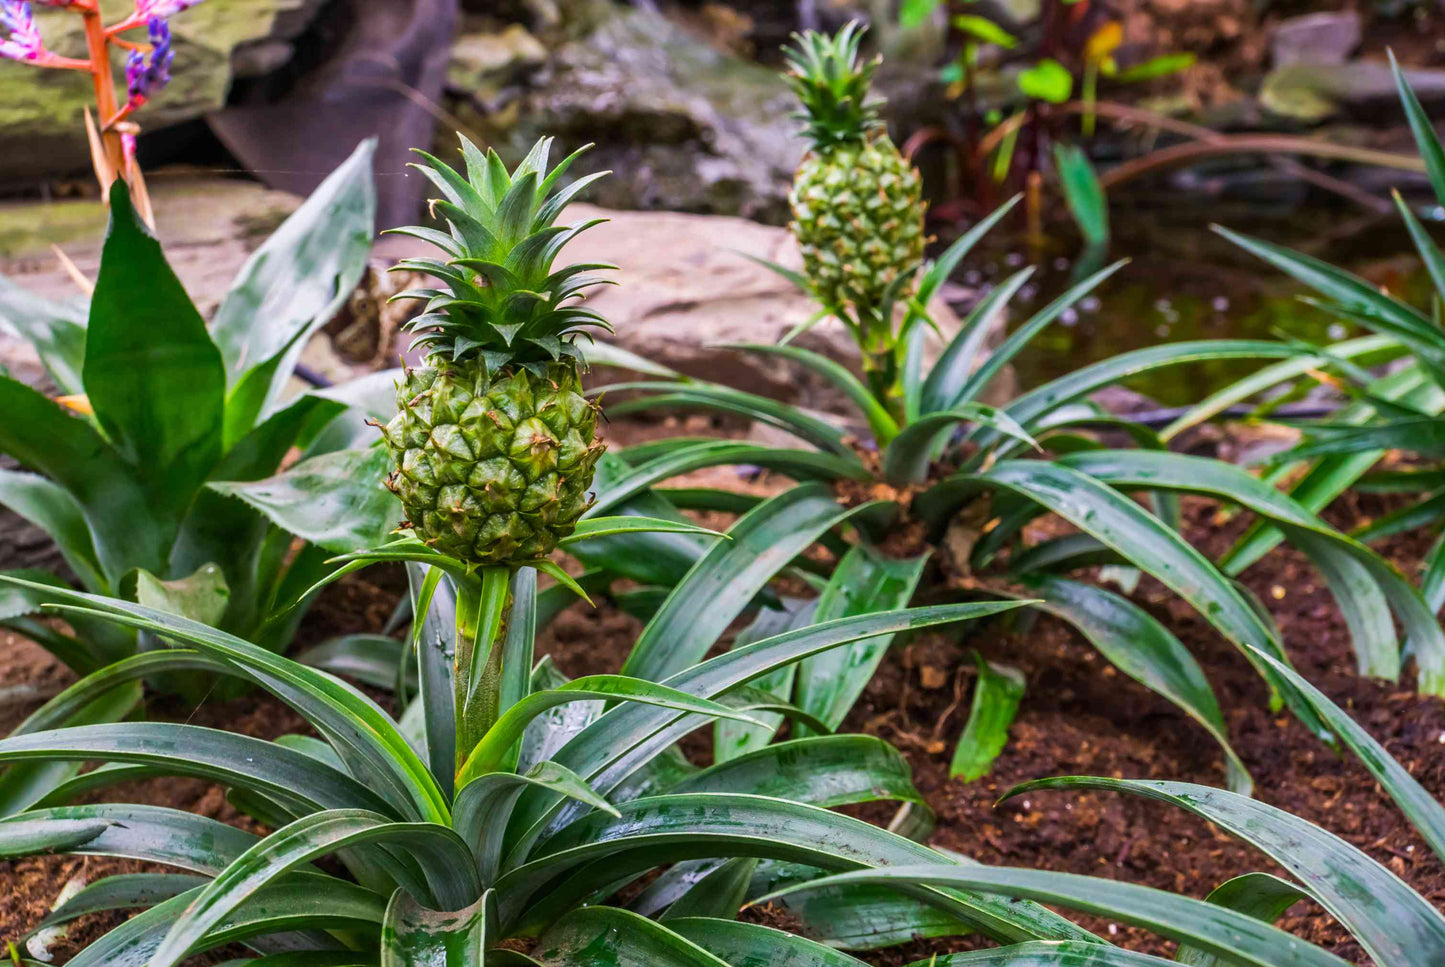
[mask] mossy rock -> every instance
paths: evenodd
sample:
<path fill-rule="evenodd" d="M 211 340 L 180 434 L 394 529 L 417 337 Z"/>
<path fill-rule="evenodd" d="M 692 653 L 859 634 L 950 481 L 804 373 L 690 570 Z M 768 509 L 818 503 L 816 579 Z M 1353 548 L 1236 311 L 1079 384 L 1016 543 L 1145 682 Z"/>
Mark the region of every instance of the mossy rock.
<path fill-rule="evenodd" d="M 231 82 L 233 55 L 249 46 L 295 30 L 297 17 L 317 7 L 313 0 L 209 0 L 171 19 L 176 51 L 171 84 L 135 117 L 143 128 L 154 129 L 196 117 L 223 106 Z M 0 151 L 0 179 L 30 178 L 87 168 L 89 156 L 83 125 L 83 110 L 95 102 L 89 75 L 78 72 L 42 69 L 0 60 L 0 127 L 10 145 L 26 145 L 26 150 Z M 36 20 L 49 48 L 69 56 L 84 56 L 85 46 L 79 16 L 66 10 L 36 8 Z M 119 20 L 134 8 L 130 0 L 101 0 L 107 22 Z M 120 56 L 115 57 L 117 84 L 123 84 L 123 64 Z"/>

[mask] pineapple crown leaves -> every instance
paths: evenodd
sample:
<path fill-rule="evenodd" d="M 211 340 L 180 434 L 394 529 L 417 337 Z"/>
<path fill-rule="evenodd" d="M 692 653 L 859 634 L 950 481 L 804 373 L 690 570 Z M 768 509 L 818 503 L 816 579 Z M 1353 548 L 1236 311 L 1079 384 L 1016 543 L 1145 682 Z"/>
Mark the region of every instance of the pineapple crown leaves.
<path fill-rule="evenodd" d="M 866 29 L 853 20 L 832 36 L 810 31 L 792 35 L 794 43 L 782 49 L 789 68 L 784 77 L 804 107 L 793 116 L 805 124 L 805 134 L 818 149 L 845 142 L 864 140 L 872 130 L 882 126 L 877 112 L 883 100 L 869 97 L 869 85 L 882 57 L 860 62 L 859 46 Z"/>
<path fill-rule="evenodd" d="M 553 262 L 567 242 L 606 219 L 595 219 L 572 225 L 554 224 L 568 203 L 608 171 L 595 173 L 558 188 L 560 179 L 589 145 L 574 152 L 547 171 L 552 138 L 542 138 L 510 173 L 494 150 L 483 151 L 460 134 L 465 175 L 424 151 L 416 150 L 423 162 L 410 165 L 427 177 L 443 196 L 430 201 L 431 215 L 447 224 L 448 231 L 414 225 L 390 231 L 435 244 L 447 257 L 402 259 L 392 271 L 416 271 L 439 279 L 447 288 L 413 288 L 392 298 L 423 301 L 423 312 L 406 324 L 406 331 L 420 334 L 412 345 L 426 347 L 428 355 L 456 361 L 469 358 L 481 359 L 489 374 L 508 366 L 521 366 L 541 376 L 554 361 L 580 358 L 573 341 L 590 328 L 612 329 L 600 314 L 575 303 L 592 287 L 613 282 L 587 273 L 617 268 L 609 263 L 578 263 L 553 271 Z"/>

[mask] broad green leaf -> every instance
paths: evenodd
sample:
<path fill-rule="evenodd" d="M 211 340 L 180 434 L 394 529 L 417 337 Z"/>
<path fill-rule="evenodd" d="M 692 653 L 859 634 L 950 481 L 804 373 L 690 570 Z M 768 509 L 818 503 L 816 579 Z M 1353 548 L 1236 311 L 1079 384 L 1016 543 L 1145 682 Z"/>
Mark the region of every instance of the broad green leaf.
<path fill-rule="evenodd" d="M 470 904 L 454 911 L 428 910 L 403 890 L 397 890 L 387 906 L 381 946 L 381 967 L 483 967 L 485 951 L 496 937 L 495 897 L 489 892 Z"/>
<path fill-rule="evenodd" d="M 994 761 L 1007 743 L 1007 735 L 1024 692 L 1025 682 L 1021 673 L 1011 667 L 994 665 L 975 653 L 978 677 L 967 722 L 955 750 L 950 766 L 950 776 L 972 782 L 988 774 Z"/>
<path fill-rule="evenodd" d="M 108 587 L 114 588 L 132 567 L 141 566 L 157 571 L 164 571 L 176 525 L 160 508 L 152 508 L 135 470 L 124 461 L 88 422 L 67 413 L 58 405 L 26 385 L 0 374 L 0 411 L 7 415 L 0 423 L 0 450 L 30 469 L 39 471 L 64 488 L 83 510 Z"/>
<path fill-rule="evenodd" d="M 239 439 L 270 409 L 287 382 L 308 336 L 331 319 L 361 281 L 372 245 L 375 204 L 372 169 L 375 140 L 365 140 L 249 258 L 217 311 L 211 330 L 225 364 L 227 446 Z"/>
<path fill-rule="evenodd" d="M 67 564 L 88 590 L 98 593 L 109 591 L 110 586 L 102 570 L 82 507 L 65 488 L 39 475 L 0 469 L 0 504 L 45 532 L 56 544 Z"/>
<path fill-rule="evenodd" d="M 1069 71 L 1053 58 L 1043 58 L 1020 73 L 1017 80 L 1020 91 L 1029 97 L 1053 103 L 1062 103 L 1070 99 L 1073 88 L 1073 78 Z"/>
<path fill-rule="evenodd" d="M 0 274 L 0 331 L 10 331 L 32 345 L 61 393 L 73 395 L 85 392 L 81 374 L 83 370 L 88 307 L 84 299 L 75 299 L 65 302 L 58 302 L 37 295 Z"/>
<path fill-rule="evenodd" d="M 390 459 L 384 449 L 375 447 L 363 450 L 349 450 L 312 457 L 272 477 L 248 482 L 211 482 L 208 487 L 218 492 L 241 500 L 287 531 L 337 554 L 382 544 L 403 516 L 398 500 L 381 485 Z"/>
<path fill-rule="evenodd" d="M 162 580 L 144 569 L 139 570 L 137 578 L 136 600 L 146 607 L 177 614 L 207 625 L 219 625 L 229 603 L 230 592 L 220 568 L 214 564 L 206 564 L 192 574 L 170 581 Z"/>
<path fill-rule="evenodd" d="M 178 518 L 223 452 L 221 440 L 225 379 L 220 355 L 200 315 L 163 256 L 159 242 L 151 236 L 132 207 L 124 184 L 111 192 L 111 219 L 90 309 L 83 376 L 86 393 L 97 420 L 116 449 L 130 465 L 156 512 Z M 140 565 L 159 572 L 161 568 L 142 560 Z"/>
<path fill-rule="evenodd" d="M 1274 923 L 1295 903 L 1309 896 L 1297 886 L 1274 875 L 1263 873 L 1249 873 L 1230 879 L 1214 889 L 1207 897 L 1208 901 L 1257 918 L 1266 923 Z M 1183 943 L 1176 951 L 1174 961 L 1191 967 L 1224 967 L 1224 961 L 1213 955 Z"/>
<path fill-rule="evenodd" d="M 1037 607 L 1071 624 L 1114 666 L 1180 708 L 1208 731 L 1224 752 L 1229 786 L 1235 791 L 1248 796 L 1252 789 L 1252 780 L 1246 768 L 1229 743 L 1226 723 L 1206 675 L 1184 645 L 1150 614 L 1123 597 L 1096 587 L 1053 575 L 1034 573 L 1021 576 L 1028 592 L 1044 599 Z"/>
<path fill-rule="evenodd" d="M 859 545 L 846 552 L 818 600 L 814 623 L 907 607 L 922 577 L 929 555 L 908 558 L 892 558 L 867 545 Z M 817 654 L 799 663 L 795 697 L 798 707 L 817 716 L 833 730 L 840 726 L 875 673 L 895 638 L 886 634 Z M 812 730 L 795 725 L 795 734 L 808 735 Z"/>
<path fill-rule="evenodd" d="M 440 570 L 409 562 L 406 566 L 414 618 L 411 633 L 411 647 L 416 654 L 419 701 L 424 708 L 427 763 L 445 799 L 452 800 L 457 759 L 456 747 L 455 669 L 457 616 L 457 595 L 455 583 Z"/>
<path fill-rule="evenodd" d="M 699 661 L 760 590 L 784 567 L 809 548 L 822 534 L 847 521 L 858 509 L 841 509 L 831 489 L 820 482 L 799 485 L 763 503 L 732 525 L 727 540 L 716 542 L 672 590 L 656 616 L 640 634 L 622 668 L 623 674 L 658 682 Z"/>
<path fill-rule="evenodd" d="M 298 866 L 350 847 L 383 841 L 400 847 L 421 864 L 433 900 L 450 909 L 464 906 L 480 893 L 481 885 L 467 845 L 449 827 L 424 823 L 395 823 L 391 818 L 359 809 L 337 809 L 306 816 L 266 837 L 229 865 L 197 894 L 169 931 L 150 961 L 150 967 L 174 967 L 217 925 L 254 894 Z"/>
<path fill-rule="evenodd" d="M 726 963 L 662 925 L 624 910 L 599 906 L 581 908 L 570 913 L 541 936 L 530 956 L 547 967 L 597 967 L 604 964 L 608 967 L 730 967 Z"/>
<path fill-rule="evenodd" d="M 1110 237 L 1107 199 L 1087 155 L 1078 146 L 1059 143 L 1054 146 L 1054 155 L 1066 203 L 1086 242 L 1091 245 L 1105 245 Z"/>
<path fill-rule="evenodd" d="M 1014 36 L 991 20 L 981 16 L 970 14 L 960 14 L 951 18 L 952 25 L 960 30 L 985 43 L 995 44 L 1007 49 L 1015 47 L 1018 42 Z"/>
<path fill-rule="evenodd" d="M 858 883 L 886 884 L 911 893 L 921 885 L 976 890 L 1053 904 L 1150 929 L 1156 933 L 1221 955 L 1233 963 L 1255 967 L 1343 967 L 1346 961 L 1255 918 L 1207 902 L 1125 882 L 1075 874 L 975 865 L 915 865 L 844 873 L 786 889 L 753 902 L 762 903 L 789 892 L 819 886 Z"/>
<path fill-rule="evenodd" d="M 1010 791 L 1009 797 L 1040 789 L 1092 789 L 1124 792 L 1175 805 L 1207 820 L 1264 852 L 1300 881 L 1315 899 L 1340 922 L 1383 967 L 1410 967 L 1445 957 L 1445 918 L 1431 903 L 1358 848 L 1313 824 L 1267 804 L 1218 789 L 1188 783 L 1084 777 L 1063 777 L 1026 783 Z M 1209 946 L 1192 937 L 1190 944 L 1211 951 Z"/>
<path fill-rule="evenodd" d="M 82 855 L 109 856 L 158 863 L 213 877 L 259 841 L 256 836 L 226 824 L 182 810 L 156 806 L 122 804 L 47 807 L 0 820 L 0 856 L 22 856 L 43 850 Z M 77 836 L 80 830 L 89 830 L 89 835 Z"/>

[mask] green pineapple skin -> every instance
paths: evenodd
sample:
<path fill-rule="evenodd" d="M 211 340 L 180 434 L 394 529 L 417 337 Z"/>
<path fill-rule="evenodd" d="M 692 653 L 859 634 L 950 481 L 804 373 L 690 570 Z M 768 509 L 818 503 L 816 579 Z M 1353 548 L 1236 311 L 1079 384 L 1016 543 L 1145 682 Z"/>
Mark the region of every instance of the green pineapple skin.
<path fill-rule="evenodd" d="M 485 566 L 545 557 L 570 533 L 589 505 L 595 466 L 606 446 L 596 437 L 597 408 L 582 395 L 578 370 L 572 362 L 553 363 L 542 378 L 522 367 L 506 367 L 489 378 L 479 360 L 452 361 L 431 358 L 431 367 L 410 370 L 397 387 L 397 413 L 384 430 L 393 470 L 386 484 L 400 500 L 416 536 L 437 550 L 474 565 Z"/>
<path fill-rule="evenodd" d="M 917 265 L 923 258 L 926 240 L 920 176 L 885 134 L 863 140 L 843 141 L 808 152 L 796 173 L 789 199 L 794 220 L 791 229 L 800 246 L 806 276 L 825 305 L 869 309 L 881 304 L 886 288 L 901 274 Z"/>

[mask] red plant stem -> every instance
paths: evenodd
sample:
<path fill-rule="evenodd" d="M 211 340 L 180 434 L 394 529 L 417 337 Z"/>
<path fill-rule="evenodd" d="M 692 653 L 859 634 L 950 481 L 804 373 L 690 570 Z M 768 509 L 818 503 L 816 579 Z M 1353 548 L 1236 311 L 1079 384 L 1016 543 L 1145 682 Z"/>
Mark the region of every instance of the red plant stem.
<path fill-rule="evenodd" d="M 81 5 L 80 9 L 86 37 L 97 104 L 98 118 L 102 121 L 116 117 L 118 110 L 113 72 L 109 56 L 109 39 L 97 5 Z M 120 133 L 106 127 L 100 134 L 107 159 L 114 171 L 118 173 L 125 170 L 124 150 Z"/>

